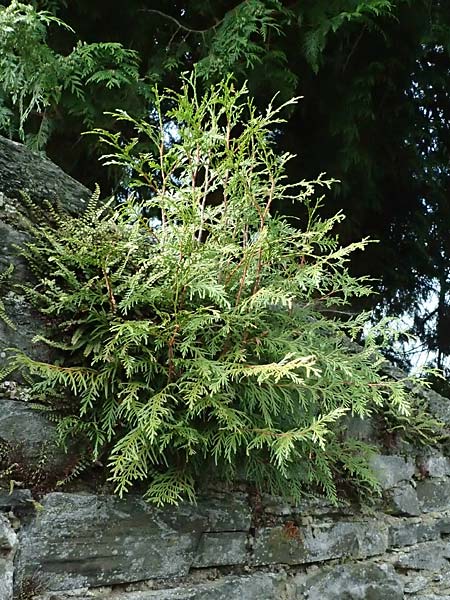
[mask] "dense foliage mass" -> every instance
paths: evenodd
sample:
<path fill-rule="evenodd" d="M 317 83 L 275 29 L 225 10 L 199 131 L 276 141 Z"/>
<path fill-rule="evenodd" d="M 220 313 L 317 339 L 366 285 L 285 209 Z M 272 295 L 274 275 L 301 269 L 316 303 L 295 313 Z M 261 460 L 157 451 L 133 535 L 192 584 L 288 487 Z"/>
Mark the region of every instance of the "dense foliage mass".
<path fill-rule="evenodd" d="M 343 435 L 346 415 L 365 416 L 384 406 L 398 415 L 408 415 L 409 406 L 402 383 L 390 381 L 377 371 L 383 360 L 377 342 L 386 330 L 381 326 L 366 333 L 366 345 L 355 351 L 350 342 L 367 326 L 368 315 L 351 316 L 345 308 L 352 299 L 370 293 L 365 279 L 356 279 L 348 273 L 349 256 L 366 245 L 365 241 L 342 248 L 332 231 L 343 215 L 323 220 L 318 216 L 315 195 L 331 185 L 326 179 L 288 183 L 285 169 L 292 156 L 275 152 L 272 131 L 282 124 L 281 110 L 271 106 L 261 115 L 248 99 L 246 88 L 236 88 L 230 80 L 198 95 L 196 79 L 185 80 L 181 92 L 154 93 L 157 121 L 136 120 L 123 111 L 114 115 L 134 133 L 131 138 L 99 130 L 100 139 L 111 148 L 106 162 L 120 165 L 130 173 L 130 186 L 141 193 L 116 205 L 99 206 L 95 196 L 84 215 L 70 218 L 50 209 L 38 219 L 39 209 L 33 208 L 33 223 L 27 223 L 32 238 L 23 252 L 38 280 L 25 291 L 48 320 L 50 332 L 38 338 L 57 350 L 58 361 L 44 364 L 18 352 L 10 364 L 33 377 L 32 393 L 57 420 L 63 442 L 73 435 L 85 437 L 94 458 L 106 463 L 118 493 L 124 493 L 141 480 L 147 485 L 146 498 L 158 504 L 194 497 L 196 480 L 211 477 L 247 481 L 272 492 L 298 496 L 307 489 L 320 489 L 336 501 L 336 479 L 377 489 L 366 463 L 368 447 Z M 298 229 L 270 210 L 274 203 L 300 203 L 306 216 Z M 165 106 L 172 127 L 169 136 L 162 113 Z"/>
<path fill-rule="evenodd" d="M 367 236 L 382 241 L 352 261 L 354 273 L 368 273 L 381 279 L 378 300 L 373 296 L 368 305 L 378 307 L 378 314 L 408 312 L 425 348 L 436 352 L 435 361 L 442 366 L 450 350 L 450 312 L 448 302 L 450 256 L 448 231 L 450 87 L 450 4 L 441 0 L 290 0 L 284 3 L 279 0 L 175 0 L 170 3 L 150 0 L 106 1 L 34 0 L 21 5 L 18 1 L 0 0 L 0 71 L 0 125 L 13 137 L 22 132 L 36 147 L 45 145 L 49 156 L 89 187 L 99 182 L 105 191 L 115 183 L 97 168 L 95 144 L 80 137 L 86 126 L 114 127 L 102 111 L 123 108 L 137 117 L 145 116 L 150 101 L 141 83 L 157 81 L 174 88 L 179 85 L 179 73 L 197 68 L 205 83 L 219 80 L 229 72 L 247 83 L 260 108 L 278 91 L 283 99 L 302 94 L 302 103 L 288 108 L 289 126 L 280 125 L 275 137 L 280 148 L 299 155 L 289 165 L 290 177 L 310 179 L 323 170 L 341 181 L 328 195 L 329 215 L 341 208 L 349 218 L 338 226 L 344 242 Z M 75 29 L 76 35 L 53 20 L 54 14 Z"/>

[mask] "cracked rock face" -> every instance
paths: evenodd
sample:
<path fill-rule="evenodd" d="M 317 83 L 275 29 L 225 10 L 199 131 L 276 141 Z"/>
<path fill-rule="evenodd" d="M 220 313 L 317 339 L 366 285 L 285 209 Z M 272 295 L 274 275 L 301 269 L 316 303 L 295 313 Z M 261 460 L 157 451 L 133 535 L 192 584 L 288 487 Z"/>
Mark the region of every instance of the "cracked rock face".
<path fill-rule="evenodd" d="M 13 561 L 17 546 L 17 537 L 15 532 L 11 526 L 9 521 L 6 516 L 0 513 L 0 598 L 3 600 L 12 600 L 13 596 L 13 576 L 14 570 Z"/>
<path fill-rule="evenodd" d="M 403 586 L 392 567 L 385 565 L 380 566 L 372 564 L 367 565 L 361 564 L 353 565 L 340 565 L 313 575 L 300 582 L 297 588 L 298 597 L 310 600 L 334 600 L 338 598 L 349 600 L 359 600 L 363 599 L 378 600 L 400 600 L 404 599 Z"/>
<path fill-rule="evenodd" d="M 32 152 L 23 145 L 6 139 L 0 136 L 0 272 L 13 263 L 15 269 L 12 281 L 22 282 L 27 275 L 25 266 L 18 255 L 17 246 L 22 245 L 26 238 L 16 217 L 24 203 L 23 194 L 27 194 L 34 203 L 39 206 L 46 202 L 57 203 L 65 210 L 76 213 L 82 210 L 90 196 L 90 192 L 49 160 Z M 16 347 L 35 355 L 36 349 L 30 340 L 39 331 L 41 324 L 37 315 L 33 312 L 19 292 L 11 289 L 0 290 L 8 314 L 17 325 L 17 330 L 13 330 L 0 320 L 0 368 L 2 364 L 1 348 Z"/>
<path fill-rule="evenodd" d="M 17 326 L 14 330 L 0 318 L 0 371 L 5 364 L 8 348 L 16 348 L 39 360 L 48 360 L 49 352 L 45 345 L 33 343 L 33 337 L 43 329 L 43 324 L 39 316 L 28 303 L 22 293 L 13 284 L 23 282 L 27 277 L 26 267 L 18 254 L 17 246 L 23 245 L 26 238 L 16 217 L 24 203 L 22 193 L 27 194 L 35 205 L 41 205 L 46 201 L 59 204 L 62 208 L 72 212 L 81 212 L 91 193 L 50 161 L 32 152 L 22 145 L 0 137 L 0 273 L 12 263 L 14 268 L 10 285 L 5 283 L 0 290 L 0 298 L 11 321 Z M 56 452 L 54 448 L 54 428 L 40 415 L 27 406 L 23 401 L 26 395 L 17 384 L 21 381 L 19 375 L 13 374 L 10 381 L 0 386 L 0 441 L 14 445 L 15 450 L 31 467 L 46 456 L 48 469 L 63 465 L 66 460 L 61 452 Z"/>
<path fill-rule="evenodd" d="M 242 542 L 250 526 L 249 508 L 244 498 L 213 499 L 199 503 L 197 507 L 187 505 L 159 510 L 147 504 L 139 497 L 131 496 L 122 500 L 116 497 L 81 494 L 51 493 L 42 500 L 42 509 L 34 520 L 20 531 L 20 551 L 17 564 L 18 580 L 27 579 L 36 568 L 44 576 L 50 590 L 70 589 L 79 587 L 117 584 L 155 578 L 169 578 L 186 576 L 193 565 L 240 564 L 245 556 L 245 546 Z M 220 540 L 220 545 L 213 550 L 212 540 Z"/>
<path fill-rule="evenodd" d="M 23 193 L 28 194 L 33 201 L 39 204 L 45 201 L 55 202 L 59 201 L 64 208 L 71 212 L 75 212 L 81 209 L 91 194 L 88 189 L 68 175 L 52 162 L 41 155 L 33 152 L 23 145 L 0 136 L 0 192 L 7 198 L 20 201 Z"/>

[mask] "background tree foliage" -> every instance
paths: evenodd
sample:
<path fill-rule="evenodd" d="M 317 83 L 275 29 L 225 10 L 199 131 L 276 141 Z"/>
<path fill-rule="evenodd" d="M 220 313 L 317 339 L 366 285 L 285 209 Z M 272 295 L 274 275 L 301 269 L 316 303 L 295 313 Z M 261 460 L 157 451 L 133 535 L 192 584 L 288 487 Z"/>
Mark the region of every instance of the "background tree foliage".
<path fill-rule="evenodd" d="M 52 22 L 43 43 L 66 62 L 79 40 L 88 45 L 118 43 L 135 54 L 127 55 L 116 45 L 106 64 L 99 65 L 97 79 L 91 71 L 83 80 L 83 102 L 89 106 L 89 122 L 102 126 L 113 125 L 102 113 L 104 109 L 123 107 L 137 116 L 151 112 L 152 100 L 141 91 L 143 80 L 177 87 L 180 72 L 197 68 L 206 85 L 231 71 L 239 81 L 246 79 L 258 105 L 263 106 L 277 91 L 281 101 L 297 94 L 305 98 L 287 113 L 288 123 L 275 131 L 278 146 L 299 155 L 289 166 L 292 177 L 314 178 L 321 170 L 342 181 L 330 195 L 324 210 L 331 214 L 341 207 L 348 218 L 340 229 L 345 242 L 367 235 L 380 241 L 354 263 L 355 274 L 368 272 L 380 279 L 379 296 L 371 301 L 380 315 L 387 311 L 410 315 L 425 347 L 437 352 L 435 360 L 442 366 L 450 350 L 450 312 L 448 295 L 450 259 L 448 227 L 449 199 L 449 142 L 450 4 L 441 0 L 301 0 L 297 1 L 249 0 L 238 2 L 193 0 L 164 2 L 146 0 L 75 2 L 37 0 L 31 4 L 40 10 L 47 10 L 72 26 L 77 35 Z M 91 186 L 98 180 L 105 191 L 114 185 L 114 179 L 105 180 L 98 171 L 93 143 L 79 137 L 87 123 L 72 105 L 80 100 L 67 88 L 45 105 L 45 120 L 51 124 L 46 145 L 48 154 L 81 181 Z M 139 60 L 139 77 L 120 75 L 116 88 L 109 90 L 107 82 L 131 61 L 133 70 Z M 37 134 L 42 123 L 41 117 L 30 115 L 27 132 Z M 5 110 L 13 110 L 11 92 L 2 84 Z"/>

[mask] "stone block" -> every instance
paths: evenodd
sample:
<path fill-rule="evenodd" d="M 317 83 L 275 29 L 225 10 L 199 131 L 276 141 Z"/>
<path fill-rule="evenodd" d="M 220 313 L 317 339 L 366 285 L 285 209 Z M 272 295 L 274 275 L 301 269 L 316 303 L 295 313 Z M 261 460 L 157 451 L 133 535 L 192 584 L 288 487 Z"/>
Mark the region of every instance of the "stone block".
<path fill-rule="evenodd" d="M 417 571 L 439 571 L 447 566 L 448 562 L 445 558 L 445 545 L 440 542 L 427 542 L 417 545 L 407 552 L 402 552 L 397 555 L 395 561 L 396 566 L 405 569 Z"/>
<path fill-rule="evenodd" d="M 414 594 L 418 592 L 426 589 L 429 585 L 429 578 L 425 577 L 414 572 L 411 577 L 405 576 L 404 589 L 405 593 L 410 594 Z"/>
<path fill-rule="evenodd" d="M 417 529 L 416 524 L 411 524 L 406 521 L 402 521 L 401 523 L 393 525 L 389 527 L 389 546 L 396 548 L 413 545 L 417 543 Z"/>
<path fill-rule="evenodd" d="M 441 518 L 436 521 L 436 526 L 439 531 L 441 535 L 446 536 L 450 535 L 450 516 L 446 516 L 446 517 Z"/>
<path fill-rule="evenodd" d="M 370 466 L 378 480 L 383 490 L 387 490 L 393 488 L 402 482 L 410 480 L 414 474 L 415 470 L 414 463 L 399 456 L 389 455 L 375 455 L 370 460 Z"/>
<path fill-rule="evenodd" d="M 20 551 L 17 564 L 19 581 L 37 570 L 45 577 L 50 590 L 63 590 L 86 586 L 97 586 L 124 583 L 156 578 L 172 578 L 184 576 L 188 573 L 195 560 L 204 560 L 213 553 L 211 537 L 202 547 L 200 541 L 203 534 L 227 526 L 247 524 L 248 507 L 240 499 L 224 498 L 222 506 L 216 498 L 209 503 L 204 501 L 196 507 L 188 504 L 158 509 L 146 503 L 141 497 L 130 496 L 122 500 L 116 497 L 77 494 L 51 493 L 42 500 L 43 510 L 39 511 L 35 519 L 20 530 Z M 242 560 L 243 537 L 230 535 L 222 543 L 228 554 L 223 560 L 231 560 L 233 550 L 239 552 L 237 559 Z M 225 518 L 227 503 L 232 507 L 231 519 L 228 523 Z M 243 514 L 239 517 L 238 506 L 242 507 Z"/>
<path fill-rule="evenodd" d="M 421 391 L 421 395 L 426 399 L 428 407 L 429 412 L 437 419 L 443 422 L 448 425 L 450 424 L 450 402 L 448 398 L 445 398 L 433 390 L 429 389 L 425 389 Z"/>
<path fill-rule="evenodd" d="M 263 573 L 256 573 L 251 575 L 237 576 L 227 576 L 211 581 L 196 585 L 176 586 L 169 589 L 123 592 L 116 590 L 113 596 L 106 594 L 105 596 L 91 592 L 86 593 L 73 591 L 70 595 L 66 592 L 49 593 L 38 596 L 35 600 L 95 600 L 137 600 L 271 600 L 293 600 L 293 598 L 285 595 L 285 576 L 277 574 Z M 394 597 L 389 600 L 396 600 Z"/>
<path fill-rule="evenodd" d="M 421 507 L 418 499 L 416 490 L 408 483 L 401 486 L 396 487 L 386 492 L 387 508 L 391 514 L 398 515 L 417 516 L 421 514 Z"/>
<path fill-rule="evenodd" d="M 432 541 L 440 538 L 440 530 L 437 523 L 435 521 L 427 522 L 417 521 L 412 523 L 410 519 L 404 519 L 399 522 L 394 524 L 389 527 L 389 546 L 391 547 L 400 548 L 406 546 L 411 546 L 417 543 L 428 541 Z"/>
<path fill-rule="evenodd" d="M 0 514 L 0 596 L 1 600 L 12 600 L 13 596 L 13 561 L 17 546 L 17 538 L 16 534 L 5 515 Z"/>
<path fill-rule="evenodd" d="M 331 515 L 335 516 L 352 514 L 353 508 L 348 501 L 342 500 L 338 504 L 333 504 L 323 497 L 312 497 L 302 498 L 294 504 L 289 502 L 281 497 L 267 494 L 263 494 L 261 498 L 261 505 L 266 515 L 281 517 L 296 516 L 306 517 L 313 516 Z"/>
<path fill-rule="evenodd" d="M 31 508 L 33 503 L 33 499 L 30 490 L 24 489 L 15 489 L 11 491 L 8 489 L 0 488 L 0 511 L 7 511 L 17 509 L 18 507 L 23 508 Z"/>
<path fill-rule="evenodd" d="M 421 465 L 426 473 L 428 477 L 435 478 L 441 478 L 450 475 L 450 458 L 440 455 L 433 455 L 425 458 L 421 461 Z"/>
<path fill-rule="evenodd" d="M 394 515 L 398 515 L 417 516 L 421 514 L 421 506 L 419 502 L 416 489 L 409 483 L 404 484 L 387 491 L 385 496 L 387 504 L 387 508 L 390 513 Z"/>
<path fill-rule="evenodd" d="M 248 559 L 247 544 L 247 532 L 235 531 L 237 532 L 206 532 L 201 535 L 200 541 L 196 551 L 192 566 L 198 568 L 234 565 L 245 565 Z"/>
<path fill-rule="evenodd" d="M 197 512 L 205 518 L 208 524 L 208 531 L 212 532 L 231 531 L 248 531 L 251 525 L 251 520 L 252 516 L 248 500 L 246 495 L 241 493 L 225 494 L 211 494 L 206 497 L 200 497 L 197 506 Z"/>
<path fill-rule="evenodd" d="M 441 479 L 429 479 L 418 482 L 417 487 L 417 495 L 423 512 L 444 511 L 450 509 L 450 479 L 443 478 Z"/>
<path fill-rule="evenodd" d="M 345 424 L 345 437 L 352 439 L 357 439 L 366 442 L 374 442 L 378 439 L 379 433 L 377 431 L 376 424 L 372 418 L 363 418 L 356 416 L 347 416 L 344 422 Z"/>
<path fill-rule="evenodd" d="M 268 528 L 263 528 L 257 531 L 253 551 L 253 563 L 257 565 L 274 564 L 278 563 L 294 565 L 314 563 L 334 559 L 347 557 L 360 558 L 382 554 L 388 547 L 388 536 L 387 527 L 378 521 L 371 521 L 352 521 L 332 523 L 325 525 L 295 528 L 283 526 Z"/>
<path fill-rule="evenodd" d="M 66 465 L 70 458 L 63 450 L 56 447 L 56 441 L 55 426 L 42 414 L 24 402 L 17 400 L 12 400 L 0 396 L 0 439 L 10 445 L 14 462 L 22 463 L 29 468 L 40 464 L 47 470 L 62 468 Z"/>
<path fill-rule="evenodd" d="M 319 569 L 315 574 L 304 576 L 297 576 L 295 580 L 297 588 L 297 594 L 294 598 L 309 600 L 336 600 L 340 599 L 351 600 L 400 600 L 404 599 L 402 582 L 390 565 L 360 564 L 350 565 L 339 565 L 329 568 Z"/>

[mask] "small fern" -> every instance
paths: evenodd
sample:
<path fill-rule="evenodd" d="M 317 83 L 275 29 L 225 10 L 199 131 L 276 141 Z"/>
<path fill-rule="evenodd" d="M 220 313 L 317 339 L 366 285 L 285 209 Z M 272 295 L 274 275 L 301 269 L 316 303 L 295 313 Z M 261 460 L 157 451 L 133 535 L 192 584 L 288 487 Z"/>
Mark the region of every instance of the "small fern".
<path fill-rule="evenodd" d="M 0 295 L 0 319 L 9 327 L 14 330 L 16 329 L 16 325 L 14 323 L 7 313 L 5 305 Z M 0 294 L 1 294 L 4 287 L 6 283 L 10 282 L 11 277 L 14 269 L 14 265 L 10 265 L 9 267 L 0 273 Z"/>

